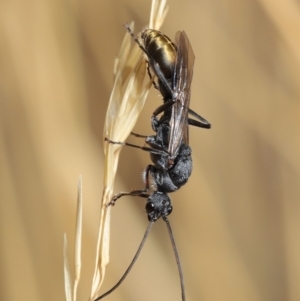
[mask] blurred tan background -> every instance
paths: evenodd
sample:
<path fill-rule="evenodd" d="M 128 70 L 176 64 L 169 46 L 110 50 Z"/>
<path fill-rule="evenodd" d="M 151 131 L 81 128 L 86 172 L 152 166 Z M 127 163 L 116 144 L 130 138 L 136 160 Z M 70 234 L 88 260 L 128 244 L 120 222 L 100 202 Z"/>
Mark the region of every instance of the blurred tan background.
<path fill-rule="evenodd" d="M 170 10 L 162 30 L 172 38 L 177 30 L 186 30 L 196 56 L 192 94 L 191 107 L 213 123 L 210 131 L 194 128 L 190 129 L 190 143 L 193 149 L 194 171 L 187 185 L 172 195 L 174 210 L 170 218 L 183 266 L 188 300 L 215 301 L 295 301 L 300 299 L 300 138 L 300 5 L 298 1 L 262 0 L 223 1 L 219 0 L 180 1 L 169 1 Z M 87 300 L 90 292 L 103 177 L 103 123 L 112 83 L 113 62 L 125 33 L 123 23 L 136 20 L 136 33 L 149 21 L 150 1 L 127 0 L 71 1 L 3 0 L 0 5 L 0 101 L 0 149 L 1 167 L 0 212 L 0 300 L 64 300 L 63 262 L 62 257 L 63 233 L 67 233 L 71 249 L 73 240 L 78 177 L 82 173 L 84 203 L 83 270 L 78 300 Z M 116 292 L 104 300 L 181 300 L 177 270 L 166 228 L 161 220 L 154 227 L 140 258 L 129 277 Z M 111 263 L 108 267 L 103 292 L 112 286 L 122 275 L 132 258 L 147 226 L 143 200 L 124 198 L 112 210 Z M 142 187 L 141 173 L 149 161 L 149 155 L 138 150 L 124 149 L 121 157 L 115 192 Z M 134 131 L 144 134 L 151 133 L 150 114 L 161 102 L 158 92 L 153 90 Z"/>

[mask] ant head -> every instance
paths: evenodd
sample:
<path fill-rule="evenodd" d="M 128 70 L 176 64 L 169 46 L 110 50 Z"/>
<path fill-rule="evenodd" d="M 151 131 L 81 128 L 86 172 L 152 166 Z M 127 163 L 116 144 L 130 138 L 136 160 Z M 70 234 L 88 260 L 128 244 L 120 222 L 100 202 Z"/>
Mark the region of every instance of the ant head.
<path fill-rule="evenodd" d="M 154 222 L 161 217 L 167 216 L 168 215 L 172 212 L 172 208 L 171 201 L 167 194 L 159 192 L 155 192 L 148 198 L 145 209 L 147 213 L 149 221 Z"/>

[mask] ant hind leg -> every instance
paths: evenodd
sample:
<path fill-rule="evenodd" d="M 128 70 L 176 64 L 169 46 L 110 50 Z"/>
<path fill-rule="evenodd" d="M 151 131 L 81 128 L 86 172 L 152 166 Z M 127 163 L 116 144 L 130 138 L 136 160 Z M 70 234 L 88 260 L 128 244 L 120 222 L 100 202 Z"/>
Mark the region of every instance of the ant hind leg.
<path fill-rule="evenodd" d="M 129 24 L 127 23 L 124 25 L 131 36 L 141 49 L 148 57 L 148 54 L 146 50 L 143 45 L 142 45 L 138 39 L 134 34 L 130 28 Z"/>
<path fill-rule="evenodd" d="M 150 185 L 149 178 L 149 174 L 151 171 L 153 167 L 150 163 L 146 168 L 144 172 L 144 174 L 145 188 L 141 190 L 133 190 L 130 192 L 123 192 L 116 194 L 106 206 L 108 207 L 110 206 L 114 206 L 117 200 L 122 197 L 125 196 L 136 196 L 145 198 L 149 198 L 150 195 L 147 192 L 149 191 Z"/>
<path fill-rule="evenodd" d="M 159 86 L 158 85 L 154 80 L 154 77 L 156 77 L 151 74 L 149 61 L 146 60 L 147 70 L 148 74 L 150 78 L 151 81 L 152 79 L 152 83 L 155 89 L 158 90 L 159 90 Z"/>

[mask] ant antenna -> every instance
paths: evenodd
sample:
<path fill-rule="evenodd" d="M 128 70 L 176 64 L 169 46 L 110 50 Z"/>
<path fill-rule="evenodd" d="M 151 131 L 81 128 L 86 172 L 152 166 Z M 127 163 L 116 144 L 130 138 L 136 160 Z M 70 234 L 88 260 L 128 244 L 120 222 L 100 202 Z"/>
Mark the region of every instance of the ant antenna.
<path fill-rule="evenodd" d="M 184 278 L 183 275 L 182 268 L 179 257 L 178 252 L 174 238 L 174 237 L 170 223 L 166 216 L 164 216 L 162 217 L 165 222 L 166 223 L 169 234 L 169 236 L 171 240 L 172 247 L 174 252 L 177 265 L 180 279 L 181 291 L 182 297 L 182 301 L 186 301 L 185 294 Z"/>
<path fill-rule="evenodd" d="M 137 251 L 132 261 L 127 269 L 119 281 L 109 290 L 105 293 L 95 299 L 94 301 L 98 301 L 98 300 L 102 299 L 111 293 L 116 289 L 117 289 L 120 284 L 124 281 L 128 274 L 131 270 L 134 264 L 138 258 L 147 238 L 154 223 L 155 222 L 149 222 L 149 224 L 147 228 L 143 238 Z M 176 250 L 176 247 L 175 248 Z M 177 256 L 178 258 L 178 255 Z"/>

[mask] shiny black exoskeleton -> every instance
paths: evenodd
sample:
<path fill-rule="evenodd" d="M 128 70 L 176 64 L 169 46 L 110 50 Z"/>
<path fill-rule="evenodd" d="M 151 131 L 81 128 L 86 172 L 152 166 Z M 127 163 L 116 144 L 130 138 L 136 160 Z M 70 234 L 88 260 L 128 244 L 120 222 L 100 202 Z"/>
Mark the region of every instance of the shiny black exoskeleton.
<path fill-rule="evenodd" d="M 174 44 L 165 34 L 157 30 L 151 29 L 144 29 L 140 34 L 143 46 L 134 35 L 128 25 L 125 25 L 131 35 L 146 55 L 148 62 L 148 72 L 150 77 L 152 78 L 150 70 L 151 68 L 157 78 L 158 83 L 154 83 L 155 88 L 159 90 L 163 97 L 164 104 L 160 106 L 153 112 L 152 121 L 152 125 L 154 132 L 158 122 L 156 116 L 166 110 L 168 107 L 173 105 L 177 98 L 178 88 L 181 88 L 180 92 L 184 94 L 183 96 L 189 99 L 190 87 L 193 73 L 194 57 L 193 51 L 185 32 L 177 31 Z M 188 113 L 198 120 L 188 118 L 188 123 L 191 125 L 208 129 L 211 127 L 210 123 L 205 119 L 188 107 Z"/>
<path fill-rule="evenodd" d="M 148 63 L 155 74 L 158 81 L 158 85 L 155 83 L 156 88 L 159 89 L 164 99 L 170 99 L 172 94 L 171 90 L 175 67 L 176 61 L 177 52 L 177 48 L 175 44 L 165 35 L 158 30 L 150 29 L 146 29 L 141 32 L 141 38 L 143 42 L 144 47 L 143 47 L 148 59 Z"/>
<path fill-rule="evenodd" d="M 192 48 L 185 32 L 177 32 L 174 44 L 167 36 L 156 30 L 150 29 L 146 29 L 141 34 L 143 46 L 133 34 L 128 26 L 126 26 L 129 32 L 147 56 L 149 66 L 153 71 L 158 80 L 158 84 L 155 84 L 163 96 L 164 104 L 155 110 L 152 117 L 152 127 L 156 135 L 146 136 L 139 136 L 147 139 L 145 141 L 149 147 L 141 147 L 128 143 L 118 142 L 107 140 L 111 143 L 123 144 L 139 148 L 149 152 L 153 165 L 148 165 L 144 174 L 145 190 L 136 190 L 126 193 L 120 193 L 114 196 L 109 205 L 114 204 L 118 198 L 127 195 L 138 196 L 148 198 L 146 206 L 149 221 L 157 220 L 160 217 L 170 213 L 172 209 L 170 199 L 165 195 L 177 190 L 188 181 L 192 171 L 192 160 L 188 137 L 188 125 L 194 125 L 198 127 L 210 128 L 210 123 L 196 113 L 189 109 L 190 97 L 190 91 L 193 73 L 193 68 L 195 57 Z M 147 193 L 150 188 L 150 175 L 152 180 L 151 185 L 154 192 L 151 196 Z M 188 118 L 189 113 L 198 119 L 196 120 Z M 162 113 L 161 119 L 157 119 L 157 115 Z M 150 214 L 152 209 L 156 214 Z M 151 76 L 150 69 L 148 74 Z"/>
<path fill-rule="evenodd" d="M 114 196 L 108 205 L 114 205 L 119 198 L 127 195 L 147 198 L 145 209 L 150 223 L 139 248 L 130 266 L 117 284 L 110 290 L 96 299 L 97 301 L 108 295 L 120 285 L 132 267 L 138 256 L 154 222 L 161 218 L 166 222 L 176 259 L 180 277 L 182 301 L 185 301 L 185 292 L 182 271 L 177 250 L 171 228 L 167 217 L 172 211 L 172 205 L 168 194 L 177 190 L 187 182 L 192 172 L 192 159 L 188 133 L 189 125 L 205 128 L 210 128 L 210 123 L 189 108 L 190 98 L 190 91 L 193 73 L 194 55 L 190 44 L 185 32 L 177 32 L 175 44 L 166 36 L 157 30 L 146 29 L 140 34 L 144 45 L 141 45 L 128 26 L 126 26 L 132 36 L 146 55 L 148 60 L 148 71 L 151 78 L 150 68 L 159 81 L 155 86 L 162 94 L 164 103 L 155 110 L 151 119 L 152 127 L 156 134 L 149 136 L 133 135 L 144 138 L 148 146 L 139 146 L 129 143 L 112 141 L 107 138 L 108 143 L 126 145 L 150 152 L 150 157 L 153 164 L 149 164 L 144 171 L 145 188 L 141 190 L 133 190 L 129 192 L 122 192 Z M 188 118 L 189 114 L 198 120 Z M 162 113 L 158 120 L 157 115 Z M 152 194 L 148 193 L 151 188 Z"/>

